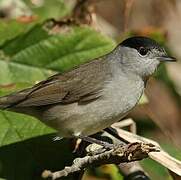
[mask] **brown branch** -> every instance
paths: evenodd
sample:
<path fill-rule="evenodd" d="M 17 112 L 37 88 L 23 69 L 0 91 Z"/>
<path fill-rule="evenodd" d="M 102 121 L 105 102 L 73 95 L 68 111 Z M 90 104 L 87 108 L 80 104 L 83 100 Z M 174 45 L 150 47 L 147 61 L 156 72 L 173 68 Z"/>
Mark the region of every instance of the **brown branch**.
<path fill-rule="evenodd" d="M 148 153 L 151 152 L 155 152 L 160 150 L 154 146 L 155 145 L 143 143 L 134 142 L 136 143 L 131 143 L 127 145 L 118 145 L 114 148 L 110 150 L 107 150 L 99 154 L 94 155 L 92 156 L 88 155 L 82 158 L 76 158 L 73 162 L 72 166 L 68 167 L 66 167 L 62 170 L 61 171 L 53 172 L 47 170 L 42 173 L 42 177 L 45 178 L 52 178 L 52 180 L 58 179 L 58 178 L 66 176 L 75 172 L 77 172 L 91 166 L 98 166 L 104 164 L 118 164 L 126 162 L 130 162 L 140 160 L 148 157 Z"/>
<path fill-rule="evenodd" d="M 68 16 L 65 17 L 57 20 L 57 19 L 52 18 L 47 20 L 44 25 L 45 30 L 47 30 L 50 34 L 54 34 L 62 32 L 65 33 L 65 32 L 69 32 L 71 26 L 79 26 L 84 25 L 93 26 L 93 22 L 95 21 L 96 17 L 94 11 L 94 2 L 91 0 L 76 0 L 76 2 L 75 6 L 72 11 L 72 13 Z"/>
<path fill-rule="evenodd" d="M 181 176 L 181 161 L 178 160 L 171 156 L 163 150 L 157 142 L 150 139 L 145 138 L 141 136 L 134 134 L 131 133 L 122 129 L 119 129 L 119 122 L 112 125 L 112 126 L 117 132 L 120 137 L 124 139 L 130 143 L 136 142 L 149 143 L 153 144 L 160 149 L 160 151 L 156 153 L 154 152 L 150 152 L 148 157 L 154 160 L 173 172 L 178 175 Z"/>

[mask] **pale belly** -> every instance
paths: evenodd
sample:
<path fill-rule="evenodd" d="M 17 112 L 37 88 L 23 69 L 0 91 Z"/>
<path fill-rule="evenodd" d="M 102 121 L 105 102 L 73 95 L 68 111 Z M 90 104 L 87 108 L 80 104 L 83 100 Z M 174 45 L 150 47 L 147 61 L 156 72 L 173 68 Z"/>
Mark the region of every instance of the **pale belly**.
<path fill-rule="evenodd" d="M 76 103 L 71 104 L 67 105 L 59 105 L 51 107 L 44 112 L 42 118 L 46 124 L 58 130 L 60 136 L 65 137 L 69 137 L 81 135 L 84 136 L 88 136 L 96 133 L 110 126 L 115 122 L 119 121 L 122 118 L 136 105 L 137 101 L 138 100 L 135 100 L 131 102 L 127 102 L 127 100 L 121 99 L 117 99 L 117 100 L 113 102 L 109 102 L 106 98 L 106 100 L 97 100 L 93 102 L 86 105 L 79 105 Z"/>
<path fill-rule="evenodd" d="M 65 137 L 71 137 L 80 135 L 84 136 L 88 136 L 96 133 L 110 126 L 115 122 L 119 121 L 122 118 L 136 105 L 140 98 L 143 92 L 144 88 L 144 82 L 141 80 L 137 82 L 125 81 L 119 79 L 111 82 L 107 85 L 101 93 L 101 98 L 98 99 L 90 103 L 82 105 L 75 103 L 64 105 L 55 105 L 46 109 L 42 114 L 42 118 L 43 122 L 52 127 L 58 130 L 60 136 Z M 124 82 L 125 88 L 121 88 L 123 84 L 120 82 Z M 127 90 L 129 87 L 129 91 Z"/>

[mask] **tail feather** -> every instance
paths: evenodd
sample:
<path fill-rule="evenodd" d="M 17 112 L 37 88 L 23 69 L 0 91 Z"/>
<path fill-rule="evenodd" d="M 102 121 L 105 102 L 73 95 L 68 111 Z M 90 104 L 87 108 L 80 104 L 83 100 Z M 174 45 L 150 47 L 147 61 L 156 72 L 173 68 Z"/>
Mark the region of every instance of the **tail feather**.
<path fill-rule="evenodd" d="M 6 97 L 1 97 L 0 100 L 0 109 L 6 109 L 8 106 L 7 97 L 5 96 Z"/>
<path fill-rule="evenodd" d="M 17 93 L 16 93 L 1 97 L 0 98 L 0 109 L 5 109 L 10 108 L 15 106 L 20 102 L 26 98 L 24 97 L 26 97 L 24 93 L 19 93 L 21 92 Z"/>

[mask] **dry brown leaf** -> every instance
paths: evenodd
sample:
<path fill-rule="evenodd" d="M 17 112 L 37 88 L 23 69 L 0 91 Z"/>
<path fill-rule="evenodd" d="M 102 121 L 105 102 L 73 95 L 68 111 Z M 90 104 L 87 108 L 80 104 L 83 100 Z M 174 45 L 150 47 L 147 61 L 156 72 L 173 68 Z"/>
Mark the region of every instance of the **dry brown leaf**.
<path fill-rule="evenodd" d="M 18 22 L 25 23 L 30 23 L 36 21 L 38 17 L 33 15 L 34 16 L 20 16 L 16 19 Z"/>

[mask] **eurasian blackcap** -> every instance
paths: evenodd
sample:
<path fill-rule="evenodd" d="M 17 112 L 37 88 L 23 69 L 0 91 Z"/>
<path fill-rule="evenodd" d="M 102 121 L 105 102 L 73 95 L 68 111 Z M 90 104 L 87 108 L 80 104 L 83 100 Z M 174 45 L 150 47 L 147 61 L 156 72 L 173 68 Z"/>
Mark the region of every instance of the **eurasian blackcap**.
<path fill-rule="evenodd" d="M 57 74 L 41 82 L 30 88 L 0 98 L 0 109 L 4 109 L 34 116 L 46 124 L 58 130 L 60 136 L 65 137 L 71 137 L 88 136 L 98 132 L 108 127 L 115 122 L 123 118 L 138 102 L 144 90 L 148 78 L 154 73 L 161 61 L 175 61 L 175 58 L 169 57 L 161 46 L 153 40 L 146 37 L 131 37 L 119 44 L 112 52 L 73 69 L 73 70 L 61 74 Z"/>

